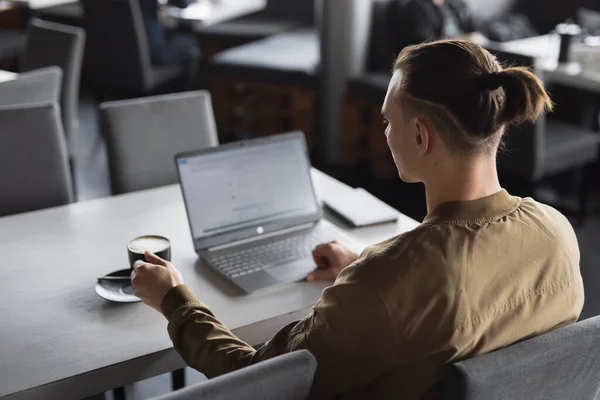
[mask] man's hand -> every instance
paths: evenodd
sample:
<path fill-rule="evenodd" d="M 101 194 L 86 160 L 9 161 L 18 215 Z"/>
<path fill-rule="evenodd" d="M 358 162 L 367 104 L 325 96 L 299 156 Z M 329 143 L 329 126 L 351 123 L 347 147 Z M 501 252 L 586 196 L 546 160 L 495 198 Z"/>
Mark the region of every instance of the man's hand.
<path fill-rule="evenodd" d="M 335 241 L 334 241 L 317 246 L 313 252 L 313 257 L 317 265 L 318 269 L 307 276 L 306 280 L 309 281 L 335 280 L 341 271 L 355 261 L 359 255 Z"/>
<path fill-rule="evenodd" d="M 134 288 L 134 295 L 142 299 L 144 303 L 160 312 L 162 302 L 166 294 L 173 288 L 184 283 L 181 274 L 171 263 L 160 258 L 150 252 L 146 251 L 145 256 L 147 262 L 137 260 L 133 267 L 133 271 L 131 277 Z"/>

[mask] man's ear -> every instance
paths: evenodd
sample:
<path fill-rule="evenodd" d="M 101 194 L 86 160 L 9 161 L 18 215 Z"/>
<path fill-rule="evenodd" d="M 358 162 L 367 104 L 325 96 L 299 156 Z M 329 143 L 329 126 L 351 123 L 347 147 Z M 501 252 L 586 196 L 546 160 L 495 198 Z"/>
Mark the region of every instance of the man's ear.
<path fill-rule="evenodd" d="M 416 118 L 414 121 L 416 130 L 415 143 L 419 151 L 419 155 L 425 155 L 429 150 L 431 142 L 431 132 L 426 121 L 421 118 Z"/>

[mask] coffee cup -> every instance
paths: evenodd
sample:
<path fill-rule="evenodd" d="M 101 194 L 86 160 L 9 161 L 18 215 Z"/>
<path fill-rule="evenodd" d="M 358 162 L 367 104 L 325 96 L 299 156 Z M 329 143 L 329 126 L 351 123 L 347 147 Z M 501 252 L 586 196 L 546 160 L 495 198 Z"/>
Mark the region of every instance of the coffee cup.
<path fill-rule="evenodd" d="M 144 235 L 136 238 L 130 241 L 127 246 L 130 265 L 132 269 L 134 264 L 138 260 L 146 261 L 144 255 L 145 251 L 149 251 L 162 259 L 169 261 L 171 260 L 171 245 L 170 240 L 162 236 L 154 235 Z"/>

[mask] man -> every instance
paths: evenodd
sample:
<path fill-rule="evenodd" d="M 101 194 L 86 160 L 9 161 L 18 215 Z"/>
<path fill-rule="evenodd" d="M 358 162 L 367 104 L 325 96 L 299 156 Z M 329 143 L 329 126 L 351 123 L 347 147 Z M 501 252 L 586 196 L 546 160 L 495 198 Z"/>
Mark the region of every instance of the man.
<path fill-rule="evenodd" d="M 196 61 L 200 54 L 197 44 L 194 38 L 183 34 L 168 34 L 165 29 L 161 24 L 158 17 L 158 4 L 157 0 L 139 0 L 140 6 L 148 39 L 150 54 L 152 63 L 157 66 L 182 64 L 187 65 Z M 184 8 L 196 2 L 193 0 L 170 0 L 169 4 L 176 7 Z"/>
<path fill-rule="evenodd" d="M 318 269 L 306 279 L 336 279 L 333 285 L 325 289 L 310 315 L 283 328 L 258 351 L 234 336 L 184 284 L 181 276 L 173 265 L 146 252 L 146 262 L 135 263 L 132 279 L 136 294 L 147 304 L 162 312 L 169 321 L 168 331 L 177 351 L 189 365 L 212 377 L 297 349 L 309 349 L 318 361 L 312 392 L 312 398 L 431 400 L 445 364 L 482 354 L 576 321 L 583 307 L 583 286 L 580 272 L 577 239 L 567 219 L 554 209 L 530 199 L 515 198 L 500 187 L 496 166 L 496 156 L 506 125 L 535 120 L 553 105 L 538 78 L 525 68 L 513 67 L 504 69 L 491 54 L 471 42 L 454 40 L 407 47 L 397 60 L 382 111 L 387 124 L 385 134 L 402 181 L 425 183 L 428 215 L 418 228 L 366 249 L 359 257 L 335 241 L 317 247 L 313 254 Z"/>

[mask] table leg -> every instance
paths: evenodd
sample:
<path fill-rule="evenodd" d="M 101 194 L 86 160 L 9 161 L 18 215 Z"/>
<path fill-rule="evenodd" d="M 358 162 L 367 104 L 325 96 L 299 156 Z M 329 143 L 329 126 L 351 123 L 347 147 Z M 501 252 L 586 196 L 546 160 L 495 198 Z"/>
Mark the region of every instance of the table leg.
<path fill-rule="evenodd" d="M 120 388 L 113 389 L 113 399 L 116 400 L 126 400 L 125 387 L 118 387 Z"/>
<path fill-rule="evenodd" d="M 181 389 L 185 387 L 185 369 L 180 369 L 175 371 L 174 370 L 171 374 L 172 378 L 172 389 L 173 391 Z"/>

